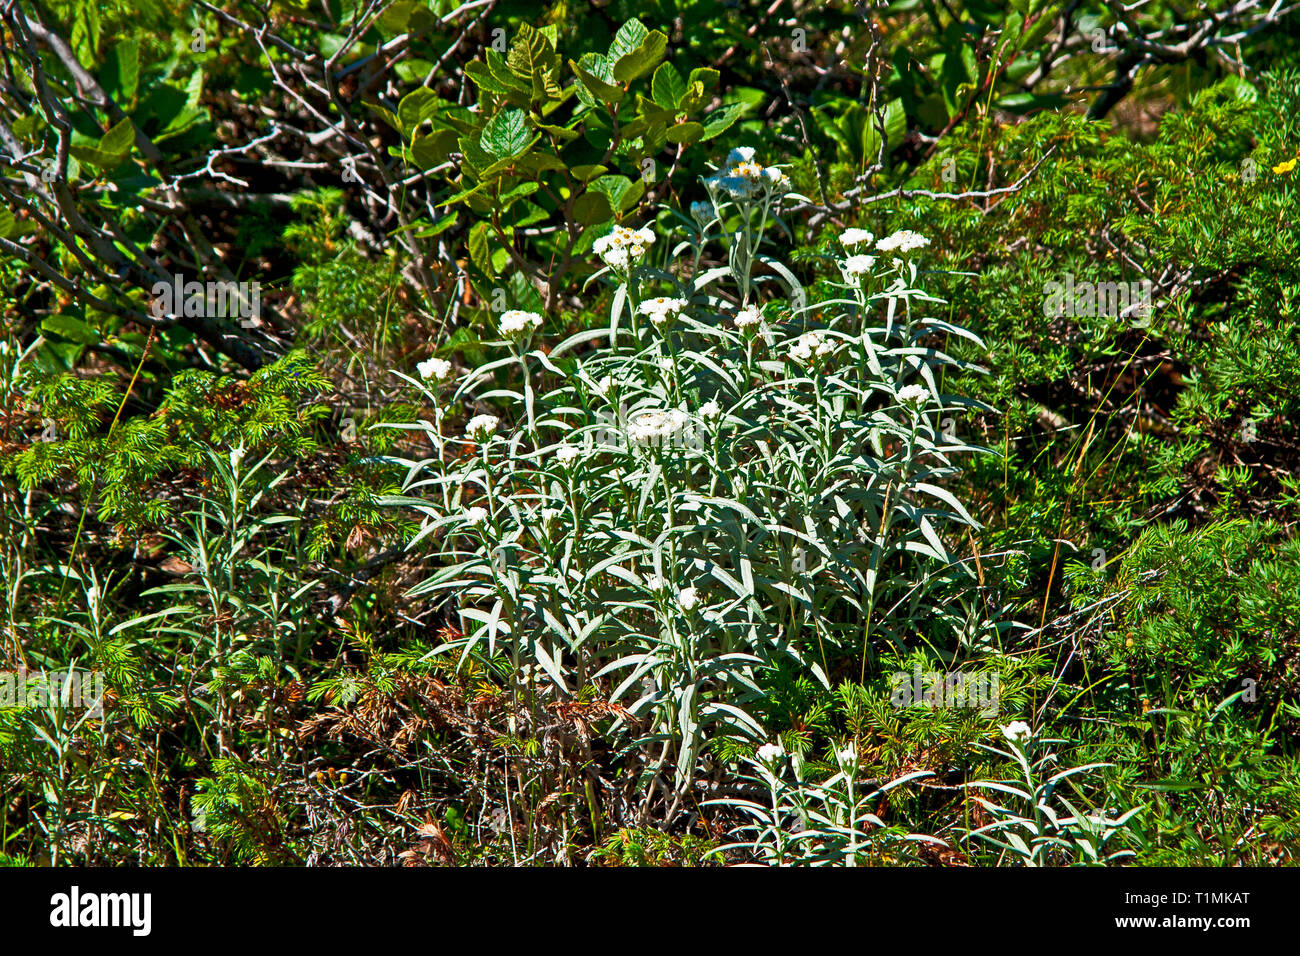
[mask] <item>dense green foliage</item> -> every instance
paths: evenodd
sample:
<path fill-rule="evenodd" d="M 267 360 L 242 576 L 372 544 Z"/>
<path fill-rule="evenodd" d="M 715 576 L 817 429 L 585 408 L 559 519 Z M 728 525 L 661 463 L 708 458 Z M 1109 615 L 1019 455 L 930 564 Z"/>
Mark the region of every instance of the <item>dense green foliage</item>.
<path fill-rule="evenodd" d="M 0 708 L 0 862 L 24 864 L 587 864 L 1257 865 L 1294 862 L 1300 842 L 1300 230 L 1300 14 L 1264 4 L 982 2 L 538 4 L 423 0 L 191 3 L 14 3 L 0 19 L 0 511 L 0 673 L 100 673 L 103 712 L 49 699 Z M 965 705 L 918 696 L 933 673 L 995 694 Z M 257 314 L 213 308 L 214 284 L 256 283 Z M 159 305 L 176 275 L 205 284 L 197 307 Z"/>

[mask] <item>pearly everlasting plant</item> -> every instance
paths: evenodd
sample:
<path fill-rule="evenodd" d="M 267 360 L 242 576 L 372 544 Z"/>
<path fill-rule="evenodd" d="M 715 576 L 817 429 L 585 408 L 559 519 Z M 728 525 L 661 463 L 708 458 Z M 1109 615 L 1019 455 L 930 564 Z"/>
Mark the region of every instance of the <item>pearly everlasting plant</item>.
<path fill-rule="evenodd" d="M 894 234 L 876 245 L 891 261 L 852 252 L 875 238 L 859 229 L 842 234 L 843 258 L 829 269 L 832 294 L 812 303 L 768 236 L 795 196 L 781 171 L 762 166 L 751 149 L 738 149 L 704 185 L 709 201 L 673 218 L 679 229 L 617 226 L 592 246 L 605 267 L 592 278 L 610 288 L 609 326 L 583 331 L 543 352 L 503 329 L 502 354 L 443 389 L 428 376 L 408 379 L 446 408 L 458 403 L 479 410 L 458 435 L 437 422 L 406 426 L 425 432 L 434 453 L 408 462 L 405 493 L 389 500 L 424 516 L 410 548 L 427 551 L 432 573 L 413 592 L 440 602 L 459 620 L 461 634 L 433 653 L 505 664 L 504 678 L 536 708 L 594 695 L 620 708 L 605 731 L 624 747 L 626 771 L 646 802 L 665 801 L 669 818 L 684 805 L 705 748 L 722 738 L 761 741 L 766 732 L 752 711 L 773 668 L 795 667 L 829 686 L 836 671 L 863 674 L 883 645 L 907 646 L 922 619 L 930 631 L 961 622 L 945 607 L 944 586 L 971 573 L 952 549 L 953 532 L 976 523 L 944 484 L 961 452 L 979 451 L 939 429 L 940 415 L 976 403 L 943 393 L 941 369 L 961 365 L 941 349 L 946 337 L 971 334 L 926 314 L 937 301 L 920 287 L 918 264 L 927 243 L 913 233 Z M 654 268 L 645 252 L 659 241 L 673 245 L 674 269 Z"/>
<path fill-rule="evenodd" d="M 743 821 L 732 833 L 741 839 L 719 848 L 720 855 L 732 850 L 745 850 L 759 863 L 774 866 L 848 866 L 897 863 L 915 858 L 917 844 L 946 845 L 939 839 L 888 826 L 877 813 L 890 792 L 916 780 L 932 776 L 931 771 L 914 771 L 882 785 L 862 779 L 856 747 L 851 744 L 834 752 L 835 771 L 821 781 L 812 779 L 803 760 L 795 755 L 788 756 L 779 742 L 760 745 L 754 758 L 741 758 L 741 775 L 763 799 L 729 797 L 708 801 L 707 805 L 724 807 L 739 812 Z"/>
<path fill-rule="evenodd" d="M 968 791 L 988 793 L 989 797 L 973 796 L 994 821 L 975 828 L 967 828 L 960 834 L 974 851 L 982 844 L 998 854 L 998 864 L 1016 864 L 1031 867 L 1053 865 L 1099 865 L 1135 855 L 1131 849 L 1110 846 L 1127 841 L 1130 821 L 1145 811 L 1145 805 L 1133 806 L 1119 813 L 1088 803 L 1088 792 L 1100 789 L 1094 779 L 1088 788 L 1077 785 L 1113 764 L 1092 763 L 1052 772 L 1059 763 L 1059 754 L 1047 746 L 1070 744 L 1063 739 L 1039 739 L 1027 722 L 1014 721 L 1000 729 L 1010 749 L 981 744 L 980 748 L 1005 760 L 1011 772 L 1006 779 L 969 781 L 963 785 Z"/>

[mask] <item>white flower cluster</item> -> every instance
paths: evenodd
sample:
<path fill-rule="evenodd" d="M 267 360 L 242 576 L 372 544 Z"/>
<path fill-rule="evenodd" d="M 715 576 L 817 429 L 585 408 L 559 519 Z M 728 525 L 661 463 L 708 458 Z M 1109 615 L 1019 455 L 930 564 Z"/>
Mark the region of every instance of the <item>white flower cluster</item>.
<path fill-rule="evenodd" d="M 765 743 L 757 749 L 757 757 L 759 761 L 766 765 L 772 765 L 778 762 L 784 758 L 786 751 L 780 743 Z"/>
<path fill-rule="evenodd" d="M 712 191 L 720 191 L 735 199 L 747 199 L 765 190 L 776 197 L 790 191 L 790 180 L 782 170 L 775 166 L 765 167 L 754 160 L 755 151 L 754 147 L 739 147 L 730 151 L 724 166 L 711 176 L 704 178 L 705 186 Z"/>
<path fill-rule="evenodd" d="M 643 257 L 647 247 L 655 243 L 655 236 L 652 230 L 647 226 L 636 229 L 616 225 L 610 233 L 595 240 L 592 249 L 608 266 L 621 271 L 627 271 Z"/>
<path fill-rule="evenodd" d="M 541 315 L 533 312 L 518 310 L 508 310 L 501 315 L 500 324 L 500 330 L 503 336 L 510 338 L 520 337 L 532 330 L 540 327 L 544 323 Z"/>
<path fill-rule="evenodd" d="M 711 420 L 720 416 L 722 412 L 720 405 L 715 400 L 711 400 L 700 406 L 699 411 L 699 415 L 706 420 Z"/>
<path fill-rule="evenodd" d="M 432 378 L 436 381 L 441 381 L 450 376 L 452 369 L 451 362 L 436 357 L 432 357 L 417 364 L 417 369 L 422 379 L 428 380 Z"/>
<path fill-rule="evenodd" d="M 757 306 L 751 305 L 738 311 L 733 321 L 737 328 L 741 329 L 758 326 L 762 321 L 762 312 Z"/>
<path fill-rule="evenodd" d="M 788 354 L 792 360 L 800 362 L 809 362 L 815 359 L 826 357 L 834 352 L 834 346 L 819 332 L 804 333 L 791 347 Z"/>
<path fill-rule="evenodd" d="M 865 243 L 870 243 L 874 240 L 874 235 L 868 231 L 856 228 L 850 228 L 843 231 L 840 236 L 840 242 L 845 249 L 851 249 L 856 247 Z"/>
<path fill-rule="evenodd" d="M 930 394 L 927 388 L 918 384 L 912 384 L 899 389 L 897 393 L 897 399 L 901 404 L 919 406 L 923 405 L 926 401 Z"/>
<path fill-rule="evenodd" d="M 678 298 L 659 297 L 646 300 L 641 303 L 638 310 L 640 314 L 648 316 L 655 326 L 663 325 L 686 308 L 687 304 L 686 300 Z"/>
<path fill-rule="evenodd" d="M 571 445 L 561 445 L 555 452 L 556 457 L 562 465 L 568 466 L 580 456 L 581 451 L 577 446 Z"/>
<path fill-rule="evenodd" d="M 476 506 L 466 509 L 462 514 L 462 520 L 467 524 L 471 526 L 476 526 L 481 524 L 488 518 L 488 511 L 481 507 Z"/>
<path fill-rule="evenodd" d="M 637 444 L 657 444 L 666 442 L 682 432 L 689 423 L 689 417 L 683 412 L 675 408 L 642 412 L 634 416 L 627 426 L 627 434 L 630 441 Z"/>
<path fill-rule="evenodd" d="M 877 259 L 873 256 L 859 254 L 848 257 L 844 263 L 844 270 L 849 276 L 860 277 L 870 274 Z"/>
<path fill-rule="evenodd" d="M 473 416 L 466 425 L 466 435 L 473 440 L 481 440 L 489 437 L 495 432 L 500 420 L 495 416 L 487 414 Z"/>
<path fill-rule="evenodd" d="M 1016 742 L 1027 739 L 1033 736 L 1033 732 L 1029 724 L 1023 721 L 1014 721 L 1001 728 L 1001 731 L 1006 738 L 1011 741 Z"/>
<path fill-rule="evenodd" d="M 790 191 L 791 185 L 788 175 L 776 166 L 764 167 L 762 174 L 763 182 L 774 194 L 781 195 Z"/>
<path fill-rule="evenodd" d="M 895 253 L 906 254 L 931 244 L 929 239 L 915 232 L 908 230 L 899 230 L 876 243 L 876 250 L 885 254 Z"/>

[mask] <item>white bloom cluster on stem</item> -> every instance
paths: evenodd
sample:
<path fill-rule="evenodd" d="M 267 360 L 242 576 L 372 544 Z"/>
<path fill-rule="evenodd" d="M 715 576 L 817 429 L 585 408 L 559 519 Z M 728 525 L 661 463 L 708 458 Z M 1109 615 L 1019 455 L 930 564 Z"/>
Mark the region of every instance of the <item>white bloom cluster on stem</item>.
<path fill-rule="evenodd" d="M 627 434 L 630 441 L 637 444 L 652 445 L 666 442 L 682 432 L 689 423 L 689 417 L 683 412 L 676 409 L 663 409 L 642 412 L 634 416 L 627 426 Z"/>
<path fill-rule="evenodd" d="M 792 360 L 805 363 L 828 356 L 834 352 L 834 346 L 825 337 L 822 333 L 814 331 L 803 334 L 791 347 L 788 354 Z"/>
<path fill-rule="evenodd" d="M 1001 728 L 1001 732 L 1009 741 L 1018 742 L 1030 738 L 1033 734 L 1032 728 L 1025 721 L 1014 721 Z"/>
<path fill-rule="evenodd" d="M 900 230 L 880 240 L 876 245 L 876 250 L 884 254 L 907 254 L 931 244 L 929 239 L 915 232 L 908 230 Z"/>
<path fill-rule="evenodd" d="M 541 315 L 533 312 L 518 310 L 508 310 L 501 315 L 499 327 L 502 335 L 508 338 L 518 338 L 539 327 L 544 323 Z"/>
<path fill-rule="evenodd" d="M 724 193 L 734 199 L 747 199 L 765 191 L 774 196 L 780 196 L 790 191 L 790 179 L 778 166 L 765 167 L 754 159 L 755 151 L 754 147 L 739 147 L 730 151 L 725 164 L 714 174 L 704 179 L 706 187 L 713 191 Z"/>
<path fill-rule="evenodd" d="M 755 327 L 761 324 L 763 316 L 761 311 L 756 305 L 750 305 L 738 311 L 733 321 L 737 328 L 743 329 L 748 328 Z"/>
<path fill-rule="evenodd" d="M 859 254 L 848 257 L 844 263 L 844 270 L 850 277 L 860 277 L 870 274 L 876 263 L 876 257 L 868 255 Z"/>
<path fill-rule="evenodd" d="M 647 248 L 655 242 L 655 236 L 652 230 L 647 226 L 636 229 L 616 225 L 610 233 L 595 240 L 592 249 L 605 263 L 616 270 L 626 272 L 643 258 Z"/>
<path fill-rule="evenodd" d="M 640 314 L 648 316 L 652 324 L 659 326 L 664 324 L 684 310 L 687 305 L 686 300 L 679 298 L 657 297 L 645 301 L 641 303 L 638 310 Z"/>
<path fill-rule="evenodd" d="M 431 357 L 417 364 L 417 370 L 422 379 L 440 381 L 444 380 L 450 376 L 452 369 L 451 362 L 435 357 Z"/>
<path fill-rule="evenodd" d="M 488 414 L 483 414 L 472 417 L 466 425 L 466 435 L 473 440 L 482 440 L 492 435 L 496 431 L 499 421 L 498 417 Z"/>
<path fill-rule="evenodd" d="M 928 398 L 930 394 L 928 389 L 922 385 L 916 384 L 911 384 L 899 389 L 897 393 L 897 398 L 900 403 L 906 405 L 920 406 L 924 404 Z"/>

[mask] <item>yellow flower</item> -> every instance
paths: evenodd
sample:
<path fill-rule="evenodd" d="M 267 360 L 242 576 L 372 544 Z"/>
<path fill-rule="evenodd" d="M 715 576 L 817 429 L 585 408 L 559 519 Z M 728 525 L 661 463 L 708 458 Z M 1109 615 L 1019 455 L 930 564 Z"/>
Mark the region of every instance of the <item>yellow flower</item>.
<path fill-rule="evenodd" d="M 1290 160 L 1273 167 L 1272 172 L 1278 175 L 1284 175 L 1290 173 L 1297 165 L 1298 160 L 1294 158 Z"/>

